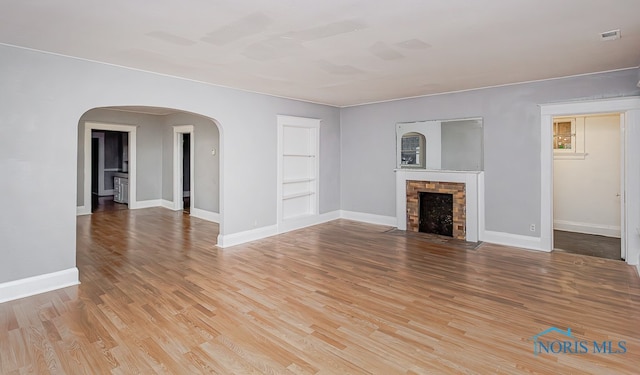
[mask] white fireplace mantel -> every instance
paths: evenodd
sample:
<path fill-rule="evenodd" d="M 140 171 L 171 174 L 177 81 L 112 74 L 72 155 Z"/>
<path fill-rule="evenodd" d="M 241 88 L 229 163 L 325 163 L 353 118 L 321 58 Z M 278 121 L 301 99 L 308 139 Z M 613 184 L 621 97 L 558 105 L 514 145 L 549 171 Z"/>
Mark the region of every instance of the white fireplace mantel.
<path fill-rule="evenodd" d="M 484 226 L 484 172 L 480 171 L 456 171 L 413 169 L 396 169 L 396 210 L 397 226 L 399 230 L 407 230 L 406 186 L 407 181 L 425 181 L 465 183 L 466 205 L 466 241 L 475 242 L 479 241 L 480 237 L 480 231 Z"/>

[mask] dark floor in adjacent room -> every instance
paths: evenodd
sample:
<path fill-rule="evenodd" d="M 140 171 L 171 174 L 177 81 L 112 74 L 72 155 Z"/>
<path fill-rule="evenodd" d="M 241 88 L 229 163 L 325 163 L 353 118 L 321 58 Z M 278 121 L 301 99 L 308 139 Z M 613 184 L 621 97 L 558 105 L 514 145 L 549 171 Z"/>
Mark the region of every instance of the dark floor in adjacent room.
<path fill-rule="evenodd" d="M 554 250 L 559 251 L 576 254 L 592 256 L 609 259 L 620 260 L 621 242 L 620 238 L 616 238 L 603 236 L 554 230 Z"/>

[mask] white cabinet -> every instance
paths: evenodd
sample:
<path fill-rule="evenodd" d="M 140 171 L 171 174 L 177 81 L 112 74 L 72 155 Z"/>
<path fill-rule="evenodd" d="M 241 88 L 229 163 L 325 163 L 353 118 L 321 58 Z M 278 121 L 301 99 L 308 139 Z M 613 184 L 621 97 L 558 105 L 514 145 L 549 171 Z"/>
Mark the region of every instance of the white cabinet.
<path fill-rule="evenodd" d="M 114 202 L 128 204 L 129 200 L 129 185 L 128 187 L 129 182 L 127 177 L 116 176 L 114 179 Z"/>

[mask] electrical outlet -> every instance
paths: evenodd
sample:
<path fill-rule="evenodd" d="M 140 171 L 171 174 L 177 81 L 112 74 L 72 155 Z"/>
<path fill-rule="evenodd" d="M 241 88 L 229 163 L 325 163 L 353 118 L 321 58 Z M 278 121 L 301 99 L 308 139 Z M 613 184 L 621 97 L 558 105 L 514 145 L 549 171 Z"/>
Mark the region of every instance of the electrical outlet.
<path fill-rule="evenodd" d="M 536 228 L 536 225 L 534 224 L 530 224 L 530 231 L 535 232 Z"/>

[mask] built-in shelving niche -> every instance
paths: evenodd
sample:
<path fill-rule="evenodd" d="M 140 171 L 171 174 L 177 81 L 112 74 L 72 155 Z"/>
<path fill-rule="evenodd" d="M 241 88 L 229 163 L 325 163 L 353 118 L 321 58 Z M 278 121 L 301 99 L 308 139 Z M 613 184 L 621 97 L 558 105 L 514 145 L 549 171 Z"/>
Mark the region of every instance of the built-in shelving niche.
<path fill-rule="evenodd" d="M 319 130 L 320 120 L 289 116 L 278 116 L 278 223 L 280 224 L 304 218 L 318 214 L 318 170 Z"/>

